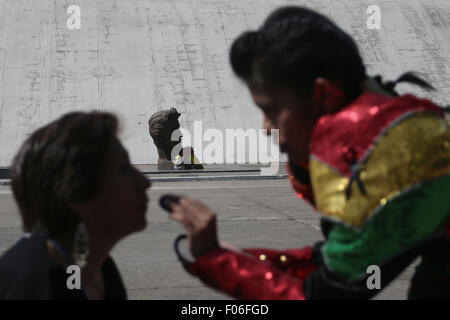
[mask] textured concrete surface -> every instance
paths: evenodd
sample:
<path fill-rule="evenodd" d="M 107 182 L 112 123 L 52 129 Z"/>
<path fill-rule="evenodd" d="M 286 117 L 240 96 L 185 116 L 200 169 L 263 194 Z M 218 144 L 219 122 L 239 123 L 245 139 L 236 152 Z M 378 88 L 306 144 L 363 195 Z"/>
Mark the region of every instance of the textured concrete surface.
<path fill-rule="evenodd" d="M 20 143 L 36 128 L 68 111 L 97 109 L 111 111 L 120 115 L 122 122 L 122 138 L 131 155 L 133 163 L 156 163 L 157 155 L 148 133 L 147 120 L 153 112 L 175 106 L 183 114 L 180 119 L 182 126 L 192 131 L 194 120 L 202 120 L 204 130 L 211 128 L 260 128 L 262 118 L 250 98 L 244 86 L 233 76 L 228 63 L 228 50 L 233 39 L 244 30 L 256 28 L 274 8 L 287 4 L 305 4 L 329 16 L 356 38 L 371 74 L 379 73 L 392 80 L 405 70 L 421 71 L 440 91 L 432 97 L 439 103 L 448 103 L 450 94 L 450 2 L 446 0 L 339 0 L 311 0 L 305 1 L 259 0 L 222 1 L 214 0 L 38 0 L 0 0 L 0 166 L 8 166 Z M 380 6 L 382 30 L 370 30 L 366 27 L 367 7 L 375 3 Z M 69 15 L 65 12 L 72 3 L 81 8 L 81 30 L 68 30 L 66 23 Z M 427 94 L 415 88 L 417 94 Z"/>
<path fill-rule="evenodd" d="M 166 213 L 158 206 L 158 198 L 165 193 L 177 193 L 200 199 L 218 214 L 218 226 L 220 239 L 242 247 L 263 247 L 279 249 L 296 248 L 311 244 L 322 239 L 318 215 L 305 203 L 297 198 L 293 192 L 288 180 L 242 181 L 159 183 L 154 183 L 149 193 L 150 201 L 147 217 L 149 224 L 143 232 L 129 236 L 117 245 L 112 253 L 124 280 L 130 299 L 226 299 L 227 297 L 203 286 L 200 281 L 188 275 L 179 264 L 173 251 L 173 242 L 176 236 L 184 231 L 174 222 L 169 220 Z M 9 188 L 0 185 L 0 255 L 12 245 L 21 234 L 20 219 Z M 405 299 L 413 269 L 411 265 L 399 277 L 379 294 L 375 299 Z"/>

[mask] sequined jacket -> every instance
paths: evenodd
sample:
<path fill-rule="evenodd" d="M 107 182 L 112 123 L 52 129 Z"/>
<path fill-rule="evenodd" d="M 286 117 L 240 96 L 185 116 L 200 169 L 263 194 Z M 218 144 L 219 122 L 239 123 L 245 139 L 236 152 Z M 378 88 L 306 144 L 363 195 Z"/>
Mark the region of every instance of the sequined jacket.
<path fill-rule="evenodd" d="M 427 100 L 408 95 L 392 97 L 375 93 L 365 93 L 341 111 L 321 117 L 312 134 L 310 164 L 295 169 L 291 179 L 299 197 L 308 200 L 323 216 L 321 222 L 325 240 L 305 248 L 281 251 L 266 249 L 244 249 L 245 254 L 221 249 L 213 250 L 198 258 L 189 268 L 206 284 L 238 299 L 334 299 L 341 298 L 368 299 L 381 290 L 418 257 L 423 260 L 416 270 L 409 293 L 410 298 L 450 298 L 450 230 L 448 222 L 450 210 L 450 132 L 441 108 Z M 380 287 L 368 287 L 370 265 L 379 267 L 381 278 Z"/>

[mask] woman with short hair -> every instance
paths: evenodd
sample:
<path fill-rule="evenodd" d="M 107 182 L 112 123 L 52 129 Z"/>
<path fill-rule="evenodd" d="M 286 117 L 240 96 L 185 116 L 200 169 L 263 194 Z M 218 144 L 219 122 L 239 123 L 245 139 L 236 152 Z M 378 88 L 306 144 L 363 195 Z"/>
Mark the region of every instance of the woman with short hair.
<path fill-rule="evenodd" d="M 34 132 L 24 143 L 15 157 L 12 166 L 12 190 L 20 212 L 26 234 L 0 258 L 0 299 L 127 299 L 126 292 L 119 273 L 109 253 L 115 244 L 129 234 L 146 228 L 147 192 L 150 182 L 130 164 L 127 152 L 117 138 L 118 120 L 114 115 L 102 112 L 75 112 L 67 114 Z M 80 271 L 80 287 L 72 276 L 76 276 L 76 270 Z"/>

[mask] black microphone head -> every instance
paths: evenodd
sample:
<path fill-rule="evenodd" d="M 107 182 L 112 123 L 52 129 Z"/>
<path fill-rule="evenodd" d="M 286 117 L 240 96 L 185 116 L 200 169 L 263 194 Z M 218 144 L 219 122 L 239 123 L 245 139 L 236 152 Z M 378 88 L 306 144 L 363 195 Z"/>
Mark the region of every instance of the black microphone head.
<path fill-rule="evenodd" d="M 165 210 L 170 213 L 172 213 L 171 204 L 174 203 L 179 203 L 180 198 L 181 197 L 173 194 L 168 194 L 161 196 L 161 198 L 159 199 L 159 203 L 161 207 Z"/>

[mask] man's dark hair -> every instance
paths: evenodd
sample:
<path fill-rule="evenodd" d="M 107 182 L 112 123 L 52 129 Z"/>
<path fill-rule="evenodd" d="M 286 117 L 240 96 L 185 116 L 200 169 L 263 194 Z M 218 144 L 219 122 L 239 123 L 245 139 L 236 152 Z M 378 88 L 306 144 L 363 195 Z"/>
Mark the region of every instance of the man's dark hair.
<path fill-rule="evenodd" d="M 88 200 L 98 194 L 101 184 L 105 155 L 107 150 L 117 133 L 118 121 L 114 115 L 107 113 L 94 111 L 89 113 L 79 112 L 69 113 L 34 132 L 23 144 L 14 159 L 11 170 L 12 178 L 12 190 L 19 207 L 23 222 L 24 231 L 32 232 L 42 228 L 51 236 L 57 238 L 65 237 L 74 233 L 80 218 L 69 208 L 68 202 L 80 202 Z"/>
<path fill-rule="evenodd" d="M 230 54 L 230 59 L 233 70 L 243 80 L 255 85 L 286 87 L 293 89 L 299 97 L 306 97 L 310 95 L 316 78 L 321 77 L 340 83 L 348 99 L 351 100 L 359 96 L 362 92 L 360 84 L 366 77 L 365 67 L 356 45 L 352 38 L 329 19 L 318 13 L 303 7 L 288 6 L 278 9 L 271 14 L 258 31 L 248 31 L 239 36 L 233 43 Z"/>

